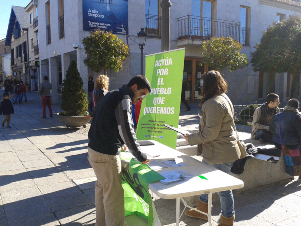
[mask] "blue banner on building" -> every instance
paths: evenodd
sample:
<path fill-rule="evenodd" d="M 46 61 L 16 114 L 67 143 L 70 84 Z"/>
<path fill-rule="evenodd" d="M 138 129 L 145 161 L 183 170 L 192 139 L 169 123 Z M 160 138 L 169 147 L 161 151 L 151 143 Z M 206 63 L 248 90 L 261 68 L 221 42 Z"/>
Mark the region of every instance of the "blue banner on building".
<path fill-rule="evenodd" d="M 98 29 L 107 31 L 111 31 L 116 34 L 124 34 L 124 35 L 128 34 L 128 0 L 83 0 L 83 30 L 88 31 Z"/>

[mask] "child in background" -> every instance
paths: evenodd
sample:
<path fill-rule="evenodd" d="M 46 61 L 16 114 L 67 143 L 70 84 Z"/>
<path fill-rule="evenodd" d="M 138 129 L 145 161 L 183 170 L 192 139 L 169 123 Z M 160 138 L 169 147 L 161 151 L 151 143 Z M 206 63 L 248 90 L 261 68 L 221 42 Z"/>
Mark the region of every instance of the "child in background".
<path fill-rule="evenodd" d="M 9 124 L 10 124 L 11 114 L 14 114 L 14 109 L 12 104 L 10 100 L 9 99 L 9 95 L 8 93 L 4 93 L 3 96 L 3 100 L 1 101 L 0 108 L 0 115 L 4 114 L 4 120 L 2 122 L 2 128 L 4 127 L 4 123 L 7 122 L 7 128 L 11 128 Z"/>

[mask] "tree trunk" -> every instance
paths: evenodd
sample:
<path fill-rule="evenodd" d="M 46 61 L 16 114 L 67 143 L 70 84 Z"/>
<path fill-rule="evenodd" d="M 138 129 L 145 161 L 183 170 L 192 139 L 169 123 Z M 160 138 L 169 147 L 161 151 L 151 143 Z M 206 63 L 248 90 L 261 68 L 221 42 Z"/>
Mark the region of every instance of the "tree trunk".
<path fill-rule="evenodd" d="M 297 65 L 296 65 L 293 70 L 292 73 L 293 78 L 292 80 L 291 93 L 290 98 L 298 98 L 299 94 L 299 85 L 300 87 L 299 80 L 300 82 L 299 76 L 300 76 L 297 71 Z"/>
<path fill-rule="evenodd" d="M 299 94 L 299 90 L 300 86 L 299 88 L 300 75 L 298 73 L 294 73 L 293 75 L 292 84 L 291 94 L 291 98 L 298 98 Z"/>

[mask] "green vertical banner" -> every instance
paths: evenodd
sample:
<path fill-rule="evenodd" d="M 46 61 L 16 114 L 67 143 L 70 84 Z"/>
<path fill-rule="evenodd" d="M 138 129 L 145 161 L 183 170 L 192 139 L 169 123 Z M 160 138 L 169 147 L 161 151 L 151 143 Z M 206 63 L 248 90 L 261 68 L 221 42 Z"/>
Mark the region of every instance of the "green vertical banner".
<path fill-rule="evenodd" d="M 180 107 L 183 72 L 184 65 L 185 49 L 179 49 L 146 56 L 145 63 L 145 76 L 151 84 L 152 92 L 144 99 L 142 103 L 136 135 L 138 140 L 155 140 L 165 145 L 175 149 L 176 145 L 177 133 L 166 128 L 163 124 L 168 124 L 178 128 Z"/>

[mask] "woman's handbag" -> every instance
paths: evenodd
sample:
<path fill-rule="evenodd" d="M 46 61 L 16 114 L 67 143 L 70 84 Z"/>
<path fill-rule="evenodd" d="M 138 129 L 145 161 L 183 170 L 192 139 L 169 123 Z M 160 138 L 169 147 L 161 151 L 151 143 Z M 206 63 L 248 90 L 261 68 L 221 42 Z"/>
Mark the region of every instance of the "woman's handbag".
<path fill-rule="evenodd" d="M 298 147 L 296 150 L 292 150 L 283 145 L 283 141 L 281 133 L 281 126 L 282 112 L 279 117 L 279 131 L 280 141 L 282 149 L 285 165 L 285 172 L 291 176 L 300 176 L 301 174 L 301 160 L 300 151 Z"/>

